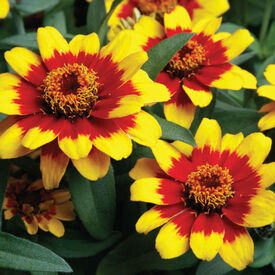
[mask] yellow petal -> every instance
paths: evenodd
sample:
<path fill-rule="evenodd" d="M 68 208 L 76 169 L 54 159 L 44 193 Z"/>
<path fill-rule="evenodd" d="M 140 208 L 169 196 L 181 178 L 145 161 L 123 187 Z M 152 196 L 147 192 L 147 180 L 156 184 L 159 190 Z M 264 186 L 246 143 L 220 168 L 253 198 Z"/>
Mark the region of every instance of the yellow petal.
<path fill-rule="evenodd" d="M 68 201 L 61 204 L 55 205 L 55 213 L 54 217 L 61 220 L 66 221 L 71 221 L 75 219 L 74 206 L 72 202 L 70 201 Z"/>
<path fill-rule="evenodd" d="M 51 218 L 48 223 L 48 228 L 50 232 L 54 235 L 59 238 L 63 236 L 65 232 L 64 225 L 59 220 L 55 218 Z"/>
<path fill-rule="evenodd" d="M 113 133 L 108 137 L 101 137 L 101 136 L 96 138 L 92 141 L 95 146 L 101 151 L 108 155 L 117 160 L 121 160 L 122 158 L 126 158 L 131 154 L 132 150 L 132 143 L 130 138 L 129 138 L 122 130 L 115 133 Z"/>
<path fill-rule="evenodd" d="M 192 25 L 190 17 L 187 11 L 184 7 L 178 5 L 178 6 L 175 7 L 174 10 L 169 13 L 165 13 L 164 16 L 164 25 L 166 30 L 168 29 L 175 30 L 178 28 L 180 28 L 182 30 L 190 30 L 192 29 Z"/>
<path fill-rule="evenodd" d="M 110 157 L 102 152 L 98 150 L 95 148 L 93 148 L 87 157 L 76 160 L 73 159 L 72 161 L 74 165 L 81 175 L 92 181 L 98 180 L 98 179 L 103 177 L 107 174 L 110 164 Z"/>
<path fill-rule="evenodd" d="M 176 102 L 166 102 L 164 105 L 164 113 L 167 120 L 177 124 L 185 128 L 189 129 L 194 119 L 196 108 L 197 107 L 190 102 L 189 104 L 181 105 L 176 104 Z"/>
<path fill-rule="evenodd" d="M 157 83 L 151 80 L 146 72 L 142 70 L 140 70 L 132 77 L 131 82 L 135 88 L 141 95 L 143 102 L 147 104 L 151 103 L 168 101 L 171 97 L 170 93 L 166 87 L 166 86 L 159 83 Z"/>
<path fill-rule="evenodd" d="M 89 55 L 97 54 L 99 50 L 100 46 L 99 38 L 98 37 L 96 33 L 92 33 L 88 35 L 77 35 L 70 41 L 69 46 L 71 53 L 77 57 L 80 52 L 84 52 L 86 55 L 91 54 Z"/>
<path fill-rule="evenodd" d="M 228 60 L 230 60 L 240 55 L 254 40 L 254 39 L 249 32 L 249 31 L 245 29 L 240 29 L 242 30 L 238 30 L 235 32 L 229 37 L 222 40 L 222 45 L 227 49 L 225 53 L 225 54 Z"/>
<path fill-rule="evenodd" d="M 143 111 L 141 111 L 135 115 L 135 119 L 134 120 L 135 124 L 134 127 L 128 128 L 126 132 L 132 139 L 140 144 L 147 146 L 154 146 L 159 138 L 161 137 L 162 133 L 161 128 L 155 118 L 149 114 Z"/>
<path fill-rule="evenodd" d="M 222 139 L 221 148 L 221 150 L 222 152 L 228 150 L 231 154 L 237 148 L 242 141 L 243 141 L 244 137 L 242 133 L 239 133 L 234 135 L 232 134 L 225 134 Z"/>
<path fill-rule="evenodd" d="M 264 97 L 268 98 L 272 100 L 275 100 L 275 86 L 269 85 L 264 85 L 260 87 L 259 87 L 257 91 L 258 95 Z"/>
<path fill-rule="evenodd" d="M 196 133 L 195 138 L 196 143 L 198 148 L 203 148 L 204 146 L 208 146 L 214 151 L 219 151 L 221 147 L 221 129 L 217 121 L 204 118 L 201 123 Z"/>
<path fill-rule="evenodd" d="M 260 119 L 258 123 L 258 126 L 261 131 L 264 131 L 270 129 L 275 128 L 275 111 L 273 111 L 268 114 L 267 114 Z"/>
<path fill-rule="evenodd" d="M 56 51 L 60 54 L 64 54 L 69 52 L 69 46 L 67 42 L 63 36 L 62 36 L 58 30 L 53 27 L 47 26 L 48 27 L 39 28 L 37 32 L 37 40 L 41 56 L 42 56 L 43 60 L 46 60 L 54 57 L 55 55 L 55 51 Z"/>
<path fill-rule="evenodd" d="M 273 223 L 275 220 L 275 193 L 269 190 L 260 190 L 255 196 L 250 199 L 249 204 L 250 209 L 250 213 L 246 214 L 244 218 L 243 217 L 243 221 L 242 225 L 248 227 L 260 227 Z"/>
<path fill-rule="evenodd" d="M 31 152 L 32 151 L 27 148 L 23 147 L 21 144 L 24 132 L 15 122 L 13 117 L 9 117 L 5 119 L 0 123 L 0 154 L 1 158 L 9 159 L 10 158 L 16 158 L 27 154 Z"/>
<path fill-rule="evenodd" d="M 260 175 L 261 179 L 260 181 L 261 185 L 262 188 L 265 189 L 272 185 L 275 181 L 275 175 L 274 170 L 275 172 L 275 162 L 271 162 L 273 163 L 269 163 L 261 165 L 260 169 L 259 167 L 257 173 Z"/>
<path fill-rule="evenodd" d="M 273 64 L 271 64 L 266 67 L 266 71 L 264 73 L 265 78 L 266 76 L 267 81 L 273 85 L 275 85 L 275 65 Z"/>
<path fill-rule="evenodd" d="M 126 57 L 121 61 L 119 62 L 118 66 L 119 70 L 125 71 L 121 77 L 121 79 L 125 82 L 131 79 L 135 73 L 139 72 L 138 71 L 145 62 L 147 61 L 148 57 L 146 52 L 141 51 L 139 52 L 133 53 Z"/>
<path fill-rule="evenodd" d="M 248 162 L 251 166 L 253 168 L 257 169 L 263 162 L 267 156 L 271 148 L 271 140 L 270 138 L 265 136 L 261 133 L 253 133 L 245 137 L 245 138 L 236 149 L 237 154 L 241 156 L 248 156 L 249 159 Z"/>
<path fill-rule="evenodd" d="M 192 154 L 192 150 L 193 152 L 194 147 L 188 144 L 181 141 L 174 141 L 172 144 L 172 145 L 177 148 L 176 149 L 182 153 L 187 157 L 190 157 Z"/>
<path fill-rule="evenodd" d="M 40 169 L 41 169 L 44 188 L 48 190 L 53 189 L 58 187 L 61 180 L 65 173 L 69 160 L 69 158 L 58 148 L 57 147 L 55 152 L 50 149 L 54 149 L 56 148 L 52 148 L 52 143 L 49 143 L 42 148 L 42 152 L 40 158 Z M 55 145 L 56 141 L 54 141 Z"/>
<path fill-rule="evenodd" d="M 10 9 L 9 1 L 7 0 L 0 0 L 0 8 L 1 6 L 0 13 L 0 19 L 1 19 L 5 18 L 8 14 Z"/>
<path fill-rule="evenodd" d="M 157 177 L 157 175 L 163 173 L 155 159 L 145 158 L 142 158 L 138 159 L 134 167 L 130 170 L 129 174 L 131 178 L 137 180 L 137 179 L 146 178 Z"/>
<path fill-rule="evenodd" d="M 222 259 L 228 264 L 239 271 L 245 268 L 248 264 L 253 262 L 254 246 L 253 241 L 248 232 L 243 228 L 237 226 L 233 224 L 231 228 L 226 226 L 225 231 L 229 231 L 228 236 L 225 232 L 225 238 L 223 243 L 220 249 L 219 253 Z"/>
<path fill-rule="evenodd" d="M 60 148 L 69 158 L 74 159 L 78 159 L 87 157 L 89 153 L 92 148 L 92 143 L 89 136 L 87 135 L 78 135 L 77 138 L 68 137 L 60 138 L 58 139 L 58 143 Z"/>

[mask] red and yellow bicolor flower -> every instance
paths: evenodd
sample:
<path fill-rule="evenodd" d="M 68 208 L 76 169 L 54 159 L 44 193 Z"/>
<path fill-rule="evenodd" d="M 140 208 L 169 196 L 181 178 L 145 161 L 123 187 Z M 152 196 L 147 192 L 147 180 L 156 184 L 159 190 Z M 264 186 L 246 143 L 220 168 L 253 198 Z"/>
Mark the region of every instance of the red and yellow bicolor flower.
<path fill-rule="evenodd" d="M 253 241 L 245 227 L 262 227 L 275 221 L 275 195 L 272 191 L 266 190 L 275 180 L 274 170 L 275 163 L 262 164 L 271 149 L 271 139 L 260 133 L 253 133 L 244 138 L 242 133 L 234 135 L 228 134 L 221 136 L 221 128 L 215 120 L 211 120 L 204 118 L 196 133 L 195 138 L 197 144 L 196 148 L 179 141 L 169 143 L 160 140 L 152 149 L 155 159 L 143 158 L 138 160 L 135 166 L 130 172 L 130 176 L 136 180 L 131 187 L 131 200 L 157 204 L 141 216 L 136 225 L 136 231 L 146 234 L 157 227 L 162 226 L 156 239 L 156 247 L 162 258 L 167 259 L 177 257 L 185 253 L 190 247 L 195 255 L 200 259 L 210 261 L 219 253 L 222 258 L 226 263 L 239 270 L 244 268 L 253 261 Z"/>
<path fill-rule="evenodd" d="M 63 189 L 47 191 L 43 188 L 43 184 L 41 178 L 33 182 L 25 175 L 20 179 L 11 177 L 9 180 L 5 195 L 3 207 L 4 213 L 4 217 L 7 221 L 18 214 L 24 223 L 29 234 L 36 234 L 39 228 L 46 232 L 50 232 L 57 237 L 62 237 L 65 231 L 64 226 L 61 221 L 71 221 L 75 219 L 74 207 L 70 199 L 71 196 L 68 190 Z"/>
<path fill-rule="evenodd" d="M 267 67 L 265 72 L 264 73 L 265 76 L 267 80 L 271 85 L 264 85 L 258 88 L 257 92 L 259 96 L 265 97 L 272 100 L 274 101 L 264 105 L 263 105 L 259 112 L 264 113 L 268 113 L 261 118 L 258 123 L 258 127 L 259 127 L 261 131 L 267 130 L 275 127 L 275 65 L 273 64 L 272 64 Z"/>
<path fill-rule="evenodd" d="M 194 22 L 204 17 L 216 17 L 221 15 L 229 9 L 229 5 L 228 0 L 123 0 L 116 8 L 114 12 L 109 21 L 109 24 L 112 30 L 110 36 L 111 38 L 119 30 L 119 26 L 123 29 L 121 22 L 122 19 L 127 20 L 128 17 L 133 18 L 134 16 L 133 11 L 135 8 L 139 10 L 141 14 L 146 15 L 154 15 L 161 21 L 165 13 L 168 12 L 176 6 L 179 5 L 185 7 Z"/>
<path fill-rule="evenodd" d="M 0 19 L 4 19 L 8 14 L 10 9 L 9 1 L 7 0 L 0 0 Z"/>
<path fill-rule="evenodd" d="M 0 75 L 0 112 L 10 115 L 0 123 L 0 158 L 15 158 L 26 154 L 42 146 L 40 167 L 45 188 L 50 189 L 58 186 L 70 159 L 81 174 L 91 180 L 96 180 L 107 173 L 111 157 L 117 160 L 128 157 L 132 150 L 132 139 L 143 145 L 153 145 L 161 135 L 161 129 L 157 122 L 152 116 L 141 110 L 145 104 L 155 102 L 168 100 L 170 96 L 165 86 L 153 82 L 140 68 L 148 58 L 146 52 L 137 52 L 129 54 L 132 41 L 130 35 L 121 33 L 117 38 L 100 50 L 100 45 L 98 37 L 95 33 L 88 35 L 77 35 L 68 43 L 56 29 L 52 27 L 38 28 L 37 39 L 41 56 L 34 53 L 24 48 L 17 47 L 5 53 L 6 60 L 16 73 L 4 73 Z"/>
<path fill-rule="evenodd" d="M 238 90 L 242 88 L 256 89 L 256 79 L 252 74 L 229 62 L 231 60 L 241 54 L 254 40 L 248 31 L 244 29 L 239 30 L 232 34 L 226 33 L 219 33 L 215 34 L 219 28 L 222 20 L 221 18 L 209 18 L 200 20 L 193 25 L 186 9 L 178 5 L 173 11 L 164 14 L 164 27 L 156 20 L 147 16 L 143 16 L 137 24 L 135 24 L 133 32 L 136 40 L 143 50 L 148 50 L 161 41 L 178 33 L 187 33 L 194 32 L 195 34 L 189 42 L 177 52 L 158 76 L 156 81 L 167 86 L 172 96 L 171 100 L 165 103 L 164 108 L 165 115 L 168 120 L 179 124 L 184 127 L 189 127 L 192 122 L 195 111 L 195 106 L 205 107 L 211 102 L 212 98 L 211 88 Z"/>

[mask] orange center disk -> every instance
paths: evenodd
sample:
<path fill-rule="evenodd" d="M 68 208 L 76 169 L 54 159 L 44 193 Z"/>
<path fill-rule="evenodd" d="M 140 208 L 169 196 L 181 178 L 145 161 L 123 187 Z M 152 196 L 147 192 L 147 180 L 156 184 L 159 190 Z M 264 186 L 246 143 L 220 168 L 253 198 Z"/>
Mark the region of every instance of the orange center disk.
<path fill-rule="evenodd" d="M 97 99 L 99 83 L 96 81 L 97 79 L 96 73 L 82 64 L 67 64 L 48 73 L 47 77 L 44 79 L 43 84 L 39 88 L 42 93 L 42 104 L 44 113 L 52 114 L 58 117 L 63 117 L 71 119 L 75 119 L 77 117 L 89 117 L 93 106 Z"/>
<path fill-rule="evenodd" d="M 164 13 L 167 12 L 171 11 L 178 3 L 178 0 L 133 0 L 134 3 L 139 9 L 143 14 L 148 14 L 155 13 L 163 17 Z"/>
<path fill-rule="evenodd" d="M 229 173 L 229 169 L 224 169 L 218 165 L 205 164 L 197 167 L 197 171 L 190 173 L 187 180 L 185 184 L 187 188 L 188 197 L 194 204 L 200 208 L 205 212 L 208 212 L 215 209 L 217 210 L 224 206 L 228 200 L 233 197 L 235 192 L 232 187 L 233 182 L 233 178 Z"/>
<path fill-rule="evenodd" d="M 201 67 L 203 63 L 206 59 L 206 52 L 204 48 L 201 44 L 196 41 L 191 40 L 179 51 L 174 55 L 174 56 L 169 62 L 166 68 L 166 72 L 167 72 L 173 77 L 178 77 L 181 79 L 187 77 L 187 78 L 197 73 L 197 72 Z"/>

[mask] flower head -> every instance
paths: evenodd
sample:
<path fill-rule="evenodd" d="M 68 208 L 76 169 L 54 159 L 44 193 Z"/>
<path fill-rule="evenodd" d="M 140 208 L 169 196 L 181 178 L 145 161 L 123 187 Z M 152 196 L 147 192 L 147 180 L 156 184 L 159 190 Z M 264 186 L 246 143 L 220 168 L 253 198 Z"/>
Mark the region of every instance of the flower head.
<path fill-rule="evenodd" d="M 3 207 L 4 213 L 4 217 L 7 221 L 18 214 L 19 214 L 24 223 L 29 234 L 36 234 L 38 230 L 38 227 L 44 231 L 49 232 L 58 237 L 63 236 L 65 230 L 61 221 L 70 221 L 75 220 L 74 207 L 70 199 L 70 192 L 64 189 L 48 191 L 43 188 L 43 184 L 41 179 L 37 180 L 33 182 L 24 175 L 21 179 L 14 178 L 10 178 L 8 184 L 5 195 Z"/>
<path fill-rule="evenodd" d="M 9 1 L 7 0 L 0 0 L 0 19 L 4 19 L 8 14 L 10 9 Z"/>
<path fill-rule="evenodd" d="M 160 230 L 156 239 L 156 247 L 162 258 L 173 258 L 184 254 L 190 247 L 198 258 L 209 261 L 219 253 L 225 262 L 240 271 L 253 261 L 253 241 L 245 227 L 262 227 L 275 221 L 275 195 L 272 191 L 264 190 L 275 181 L 275 176 L 271 172 L 275 167 L 275 163 L 262 164 L 271 149 L 271 139 L 260 133 L 254 133 L 244 138 L 241 133 L 235 135 L 227 134 L 222 137 L 220 127 L 215 120 L 204 119 L 198 129 L 195 138 L 197 144 L 196 148 L 179 141 L 170 144 L 160 140 L 152 149 L 155 159 L 140 159 L 130 172 L 130 176 L 136 180 L 131 187 L 131 200 L 148 202 L 156 205 L 141 216 L 136 225 L 137 232 L 145 234 L 158 227 L 164 225 Z"/>
<path fill-rule="evenodd" d="M 258 88 L 257 92 L 259 96 L 262 96 L 270 99 L 274 101 L 273 102 L 263 105 L 259 112 L 264 113 L 269 113 L 265 115 L 259 120 L 258 127 L 259 127 L 261 131 L 267 130 L 275 127 L 275 65 L 273 64 L 267 67 L 265 72 L 264 73 L 265 76 L 267 80 L 271 85 L 264 85 Z"/>
<path fill-rule="evenodd" d="M 71 158 L 74 165 L 82 175 L 92 180 L 96 180 L 107 173 L 111 157 L 117 160 L 128 157 L 132 150 L 131 138 L 144 145 L 153 145 L 161 135 L 161 130 L 156 120 L 140 108 L 146 104 L 155 102 L 168 100 L 170 96 L 165 86 L 153 82 L 140 68 L 147 59 L 147 55 L 144 51 L 130 53 L 132 40 L 127 32 L 121 34 L 114 40 L 100 50 L 99 39 L 95 33 L 88 35 L 77 35 L 68 43 L 54 27 L 45 27 L 38 30 L 38 43 L 41 57 L 27 49 L 16 47 L 4 54 L 7 61 L 17 74 L 9 73 L 0 74 L 0 112 L 12 115 L 1 122 L 0 141 L 0 157 L 5 158 L 15 158 L 26 154 L 42 146 L 41 165 L 43 180 L 46 189 L 57 187 Z"/>
<path fill-rule="evenodd" d="M 240 88 L 256 89 L 256 79 L 252 74 L 229 62 L 243 52 L 254 39 L 246 29 L 239 30 L 232 34 L 226 33 L 215 33 L 221 25 L 221 18 L 210 18 L 202 19 L 195 24 L 192 23 L 187 11 L 182 6 L 177 6 L 174 10 L 164 15 L 164 26 L 154 19 L 147 16 L 142 17 L 138 23 L 134 26 L 135 37 L 142 49 L 147 51 L 162 40 L 179 33 L 187 33 L 194 32 L 195 34 L 192 38 L 183 48 L 178 51 L 163 70 L 157 77 L 156 81 L 162 83 L 167 86 L 172 96 L 171 100 L 165 103 L 164 110 L 167 119 L 188 128 L 193 120 L 195 110 L 195 106 L 205 107 L 211 102 L 212 98 L 211 87 L 221 89 L 239 90 Z"/>
<path fill-rule="evenodd" d="M 219 16 L 226 12 L 229 8 L 229 4 L 227 0 L 123 0 L 117 7 L 114 12 L 109 21 L 109 25 L 111 26 L 111 32 L 108 37 L 112 37 L 114 35 L 111 33 L 116 33 L 119 29 L 123 29 L 123 25 L 120 22 L 129 18 L 134 18 L 134 9 L 138 9 L 142 15 L 152 15 L 156 16 L 159 21 L 162 21 L 165 13 L 169 12 L 178 5 L 184 7 L 188 12 L 190 16 L 194 22 L 204 17 L 214 17 Z"/>

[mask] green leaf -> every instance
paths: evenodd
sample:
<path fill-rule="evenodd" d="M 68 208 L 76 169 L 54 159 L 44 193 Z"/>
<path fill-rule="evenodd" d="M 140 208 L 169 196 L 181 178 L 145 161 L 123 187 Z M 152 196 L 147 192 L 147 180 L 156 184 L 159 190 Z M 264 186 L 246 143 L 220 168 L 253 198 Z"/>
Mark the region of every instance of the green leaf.
<path fill-rule="evenodd" d="M 257 124 L 259 120 L 262 115 L 257 112 L 257 110 L 246 108 L 239 108 L 231 105 L 224 102 L 217 101 L 216 107 L 214 111 L 213 118 L 218 121 L 224 133 L 229 133 L 236 134 L 242 131 L 246 135 L 250 134 L 250 133 L 259 131 Z"/>
<path fill-rule="evenodd" d="M 8 181 L 9 170 L 8 161 L 6 160 L 0 160 L 0 209 L 2 209 L 2 207 L 5 195 L 7 185 Z M 1 210 L 0 215 L 0 231 L 2 227 L 2 214 L 3 212 Z"/>
<path fill-rule="evenodd" d="M 86 229 L 90 234 L 90 235 L 96 239 L 104 239 L 112 232 L 116 210 L 116 203 L 115 184 L 113 170 L 111 164 L 109 170 L 106 176 L 96 181 L 91 181 L 81 176 L 72 166 L 68 171 L 69 188 L 71 193 L 73 202 L 77 213 Z"/>
<path fill-rule="evenodd" d="M 257 268 L 265 266 L 271 263 L 275 258 L 275 242 L 274 238 L 269 238 L 271 239 L 266 240 L 263 245 L 261 242 L 255 242 L 255 249 L 259 251 L 258 246 L 259 246 L 262 253 L 258 253 L 261 255 L 255 257 L 253 263 L 248 266 L 250 266 L 254 268 Z M 263 248 L 264 246 L 264 250 Z"/>
<path fill-rule="evenodd" d="M 63 34 L 63 35 L 67 33 L 66 24 L 66 20 L 65 16 L 64 11 L 57 11 L 59 12 L 51 11 L 53 12 L 46 13 L 44 18 L 43 25 L 46 26 L 51 26 L 56 28 L 61 32 L 59 33 Z"/>
<path fill-rule="evenodd" d="M 142 66 L 142 69 L 148 73 L 149 77 L 153 80 L 155 80 L 161 71 L 167 64 L 174 55 L 192 38 L 194 34 L 192 33 L 178 33 L 180 34 L 173 35 L 173 36 L 163 40 L 150 49 L 147 53 L 148 55 L 148 59 L 146 63 Z"/>
<path fill-rule="evenodd" d="M 266 55 L 264 56 L 268 56 L 273 53 L 274 53 L 275 43 L 275 22 L 273 22 L 270 28 L 264 43 L 263 44 L 263 53 Z"/>
<path fill-rule="evenodd" d="M 97 33 L 99 30 L 101 23 L 104 19 L 106 15 L 105 1 L 99 0 L 93 0 L 89 5 L 87 15 L 87 31 L 88 33 L 95 32 Z"/>
<path fill-rule="evenodd" d="M 3 46 L 16 46 L 25 47 L 33 49 L 38 49 L 37 40 L 36 41 L 37 35 L 35 32 L 30 32 L 30 33 L 15 35 L 7 37 L 1 40 L 0 41 L 0 45 Z"/>
<path fill-rule="evenodd" d="M 27 156 L 24 156 L 19 158 L 13 159 L 12 159 L 9 161 L 22 169 L 30 175 L 34 176 L 36 178 L 41 178 L 41 173 L 39 164 L 33 159 L 31 157 Z"/>
<path fill-rule="evenodd" d="M 161 127 L 162 131 L 162 139 L 171 140 L 177 140 L 182 141 L 193 146 L 196 146 L 196 144 L 193 136 L 189 130 L 174 123 L 166 120 L 154 114 L 151 114 L 158 122 Z"/>
<path fill-rule="evenodd" d="M 58 273 L 56 272 L 42 272 L 44 271 L 40 272 L 39 271 L 37 272 L 31 272 L 30 271 L 31 275 L 58 275 Z"/>
<path fill-rule="evenodd" d="M 213 260 L 209 262 L 205 261 L 201 261 L 197 268 L 196 275 L 206 275 L 204 274 L 219 275 L 224 274 L 232 270 L 233 268 L 224 262 L 220 256 L 218 254 Z"/>
<path fill-rule="evenodd" d="M 61 238 L 57 239 L 54 237 L 44 234 L 39 237 L 39 243 L 44 246 L 50 249 L 59 255 L 65 258 L 79 258 L 90 257 L 95 255 L 116 243 L 121 236 L 120 232 L 114 232 L 106 239 L 102 241 L 95 240 L 91 239 L 91 237 L 85 233 L 66 229 L 65 235 Z"/>
<path fill-rule="evenodd" d="M 137 274 L 144 271 L 157 270 L 172 270 L 190 267 L 198 261 L 191 251 L 180 257 L 173 259 L 165 260 L 161 258 L 155 248 L 155 239 L 156 235 L 154 231 L 146 236 L 142 235 L 135 234 L 129 237 L 121 243 L 106 255 L 100 263 L 97 270 L 96 275 L 117 275 L 115 274 L 124 275 L 132 275 Z"/>
<path fill-rule="evenodd" d="M 104 42 L 105 42 L 106 37 L 108 30 L 108 22 L 116 7 L 122 0 L 115 0 L 112 4 L 110 11 L 109 11 L 100 25 L 98 32 L 98 34 L 101 44 L 101 46 L 105 44 Z"/>
<path fill-rule="evenodd" d="M 0 266 L 2 267 L 22 270 L 33 271 L 61 272 L 72 272 L 72 270 L 68 264 L 60 257 L 48 249 L 44 247 L 21 238 L 12 235 L 4 232 L 0 232 Z"/>
<path fill-rule="evenodd" d="M 253 51 L 246 53 L 242 54 L 239 56 L 230 61 L 230 63 L 232 63 L 236 65 L 239 65 L 249 60 L 258 54 L 256 53 L 258 52 Z"/>
<path fill-rule="evenodd" d="M 59 0 L 34 0 L 36 1 L 30 0 L 21 0 L 19 4 L 16 5 L 16 8 L 22 12 L 27 14 L 31 14 L 39 12 L 44 10 L 53 8 L 57 3 L 58 5 Z"/>

